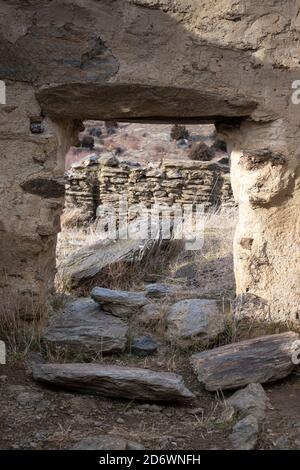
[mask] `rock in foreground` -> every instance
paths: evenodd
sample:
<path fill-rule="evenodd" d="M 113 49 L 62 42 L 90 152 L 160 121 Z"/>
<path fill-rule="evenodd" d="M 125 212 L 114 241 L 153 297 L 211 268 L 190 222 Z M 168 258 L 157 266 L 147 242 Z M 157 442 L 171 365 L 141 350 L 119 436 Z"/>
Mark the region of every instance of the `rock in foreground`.
<path fill-rule="evenodd" d="M 95 287 L 91 292 L 91 296 L 96 302 L 100 304 L 101 308 L 105 311 L 117 316 L 128 316 L 133 314 L 143 306 L 148 303 L 148 299 L 142 293 L 138 292 L 132 292 L 117 290 L 112 290 L 107 288 Z"/>
<path fill-rule="evenodd" d="M 237 391 L 227 400 L 227 404 L 233 407 L 235 413 L 240 417 L 244 417 L 250 414 L 254 416 L 261 423 L 264 419 L 266 410 L 269 400 L 261 384 L 253 383 L 242 389 Z"/>
<path fill-rule="evenodd" d="M 207 341 L 213 339 L 219 334 L 224 331 L 225 325 L 224 316 L 219 310 L 217 302 L 214 300 L 198 299 L 188 299 L 177 302 L 171 306 L 166 316 L 167 332 L 168 339 L 178 342 L 192 343 L 202 341 Z"/>
<path fill-rule="evenodd" d="M 74 354 L 92 352 L 105 353 L 120 352 L 124 351 L 127 341 L 128 325 L 120 319 L 107 314 L 102 311 L 97 303 L 90 299 L 81 298 L 73 302 L 66 307 L 63 313 L 56 318 L 42 339 L 51 348 L 63 347 Z"/>
<path fill-rule="evenodd" d="M 266 410 L 269 400 L 261 384 L 252 383 L 245 388 L 237 391 L 227 400 L 227 404 L 233 409 L 235 416 L 240 419 L 235 423 L 232 432 L 229 436 L 234 448 L 240 450 L 250 450 L 255 448 L 257 443 L 259 433 L 261 430 L 265 417 Z"/>
<path fill-rule="evenodd" d="M 256 419 L 253 415 L 249 415 L 237 422 L 234 427 L 232 432 L 229 437 L 233 445 L 236 450 L 253 450 L 256 446 L 258 437 L 259 429 L 258 423 Z"/>
<path fill-rule="evenodd" d="M 295 366 L 292 361 L 292 354 L 295 349 L 295 342 L 299 337 L 298 333 L 290 332 L 280 334 L 265 336 L 231 344 L 196 354 L 191 357 L 191 363 L 200 383 L 204 385 L 206 389 L 210 391 L 239 388 L 251 383 L 261 383 L 272 382 L 285 377 L 290 374 Z"/>
<path fill-rule="evenodd" d="M 113 398 L 149 401 L 167 401 L 184 402 L 192 399 L 194 396 L 186 387 L 181 376 L 173 373 L 159 372 L 146 369 L 114 366 L 104 366 L 93 363 L 71 363 L 67 364 L 37 364 L 33 366 L 33 376 L 35 380 L 71 391 L 82 393 L 109 397 Z"/>

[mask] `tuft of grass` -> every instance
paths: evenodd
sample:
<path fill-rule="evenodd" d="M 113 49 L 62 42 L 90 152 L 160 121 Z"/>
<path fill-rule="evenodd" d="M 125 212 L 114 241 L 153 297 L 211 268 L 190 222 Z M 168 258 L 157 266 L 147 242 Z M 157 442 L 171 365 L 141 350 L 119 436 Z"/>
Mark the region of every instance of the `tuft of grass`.
<path fill-rule="evenodd" d="M 0 304 L 0 339 L 5 342 L 9 356 L 14 360 L 24 358 L 30 350 L 40 351 L 41 347 L 41 336 L 44 324 L 45 310 L 44 305 L 39 298 L 32 297 L 30 304 L 27 308 L 27 313 L 24 315 L 23 305 L 13 291 L 10 292 L 6 290 L 5 296 L 2 296 Z"/>

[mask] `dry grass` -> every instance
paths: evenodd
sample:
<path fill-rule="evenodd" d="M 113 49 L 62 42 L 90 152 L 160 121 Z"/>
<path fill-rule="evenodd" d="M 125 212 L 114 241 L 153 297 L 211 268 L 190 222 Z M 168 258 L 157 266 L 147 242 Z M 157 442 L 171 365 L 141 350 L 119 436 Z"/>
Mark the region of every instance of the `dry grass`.
<path fill-rule="evenodd" d="M 61 217 L 61 224 L 63 228 L 70 229 L 75 228 L 80 229 L 78 228 L 82 226 L 87 222 L 86 217 L 81 208 L 68 208 L 70 209 L 64 211 Z"/>
<path fill-rule="evenodd" d="M 6 296 L 2 296 L 0 306 L 0 339 L 5 342 L 9 355 L 9 359 L 19 359 L 25 356 L 31 350 L 40 350 L 41 346 L 41 335 L 44 323 L 44 316 L 45 310 L 40 299 L 33 298 L 27 310 L 30 311 L 30 318 L 27 319 L 22 308 L 23 306 L 19 304 L 18 299 L 13 291 L 9 294 L 6 289 Z"/>
<path fill-rule="evenodd" d="M 170 266 L 173 261 L 183 249 L 183 243 L 177 240 L 165 241 L 154 241 L 146 245 L 144 251 L 142 250 L 133 262 L 123 261 L 116 262 L 107 266 L 96 276 L 92 279 L 82 283 L 78 292 L 81 295 L 88 295 L 91 288 L 97 285 L 104 287 L 115 289 L 129 289 L 142 288 L 145 280 L 152 277 L 158 280 L 164 278 L 170 270 Z M 60 265 L 64 259 L 82 248 L 96 244 L 99 240 L 99 235 L 97 231 L 97 224 L 93 223 L 88 226 L 77 226 L 77 215 L 76 211 L 66 211 L 63 217 L 69 223 L 63 223 L 63 229 L 58 238 L 57 249 L 57 264 L 58 270 L 56 278 L 56 289 L 60 292 L 68 291 L 68 287 L 62 277 L 60 271 Z M 70 220 L 75 217 L 74 223 Z"/>

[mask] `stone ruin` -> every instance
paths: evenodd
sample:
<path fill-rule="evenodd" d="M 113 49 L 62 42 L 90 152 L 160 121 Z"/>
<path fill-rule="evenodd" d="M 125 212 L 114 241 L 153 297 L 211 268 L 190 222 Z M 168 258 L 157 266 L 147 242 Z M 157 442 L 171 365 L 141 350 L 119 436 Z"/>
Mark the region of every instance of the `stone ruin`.
<path fill-rule="evenodd" d="M 116 157 L 105 155 L 99 159 L 96 155 L 92 155 L 80 162 L 74 163 L 66 175 L 67 180 L 65 206 L 68 211 L 75 208 L 80 212 L 79 219 L 85 223 L 93 221 L 97 215 L 97 208 L 102 205 L 114 206 L 118 211 L 120 198 L 125 195 L 128 205 L 143 204 L 148 208 L 155 204 L 162 206 L 170 206 L 174 204 L 180 207 L 186 204 L 191 204 L 194 208 L 197 203 L 205 208 L 231 207 L 235 205 L 231 189 L 229 169 L 227 165 L 209 162 L 193 161 L 162 160 L 161 162 L 140 164 L 135 162 L 119 161 Z"/>
<path fill-rule="evenodd" d="M 300 35 L 299 6 L 297 0 L 282 0 L 261 2 L 257 0 L 221 0 L 217 2 L 206 0 L 100 0 L 96 2 L 69 1 L 1 2 L 0 79 L 5 82 L 6 101 L 0 107 L 1 166 L 0 183 L 1 204 L 0 211 L 0 278 L 1 301 L 25 311 L 38 302 L 46 310 L 54 279 L 56 238 L 60 228 L 60 217 L 64 204 L 64 159 L 69 146 L 73 145 L 83 120 L 92 119 L 143 122 L 215 123 L 219 136 L 225 140 L 231 156 L 231 177 L 234 196 L 239 205 L 239 219 L 234 244 L 235 273 L 238 297 L 250 293 L 268 304 L 268 318 L 299 321 L 300 289 L 299 213 L 300 201 L 300 163 L 299 129 L 300 107 L 292 102 L 293 85 L 299 78 L 299 43 Z"/>

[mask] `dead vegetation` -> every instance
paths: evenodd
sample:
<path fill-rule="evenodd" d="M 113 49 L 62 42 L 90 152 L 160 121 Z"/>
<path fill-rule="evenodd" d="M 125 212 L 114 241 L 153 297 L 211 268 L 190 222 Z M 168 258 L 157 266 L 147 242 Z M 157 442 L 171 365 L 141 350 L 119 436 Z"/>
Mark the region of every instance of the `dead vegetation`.
<path fill-rule="evenodd" d="M 0 303 L 0 339 L 5 342 L 9 360 L 19 360 L 25 357 L 31 350 L 40 350 L 41 344 L 41 335 L 44 327 L 45 313 L 42 303 L 38 298 L 33 297 L 24 312 L 24 306 L 19 304 L 13 291 L 9 292 L 6 289 L 6 296 L 2 295 Z"/>

